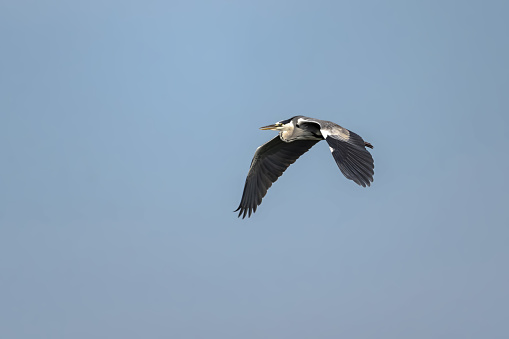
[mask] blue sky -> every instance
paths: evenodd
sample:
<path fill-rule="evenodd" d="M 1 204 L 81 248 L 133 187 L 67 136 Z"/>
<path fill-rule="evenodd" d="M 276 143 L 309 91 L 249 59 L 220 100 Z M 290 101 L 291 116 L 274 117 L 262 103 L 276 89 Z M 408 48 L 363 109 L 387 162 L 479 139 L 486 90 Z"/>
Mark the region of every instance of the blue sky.
<path fill-rule="evenodd" d="M 0 337 L 5 338 L 378 338 L 507 338 L 509 309 L 508 157 L 509 83 L 508 2 L 502 1 L 94 1 L 80 3 L 60 1 L 5 1 L 0 4 L 0 148 L 3 160 L 0 169 Z M 325 143 L 319 143 L 292 166 L 270 190 L 252 219 L 238 220 L 235 213 L 254 149 L 275 135 L 258 128 L 295 115 L 304 115 L 335 122 L 356 132 L 374 145 L 375 182 L 366 190 L 343 178 Z"/>

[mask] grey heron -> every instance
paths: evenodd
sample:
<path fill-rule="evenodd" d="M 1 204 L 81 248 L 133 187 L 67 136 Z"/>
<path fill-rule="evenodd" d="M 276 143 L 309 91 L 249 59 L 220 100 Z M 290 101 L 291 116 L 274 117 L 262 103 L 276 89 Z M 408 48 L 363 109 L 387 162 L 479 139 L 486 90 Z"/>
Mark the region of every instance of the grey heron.
<path fill-rule="evenodd" d="M 279 135 L 256 149 L 246 180 L 241 201 L 235 212 L 239 211 L 238 217 L 250 217 L 261 203 L 269 188 L 283 173 L 287 168 L 319 141 L 326 140 L 332 153 L 334 160 L 345 177 L 364 187 L 369 186 L 373 182 L 374 168 L 374 161 L 366 147 L 373 148 L 371 144 L 364 141 L 359 135 L 332 122 L 301 116 L 296 116 L 289 119 L 280 121 L 275 124 L 259 128 L 263 130 L 279 130 Z"/>

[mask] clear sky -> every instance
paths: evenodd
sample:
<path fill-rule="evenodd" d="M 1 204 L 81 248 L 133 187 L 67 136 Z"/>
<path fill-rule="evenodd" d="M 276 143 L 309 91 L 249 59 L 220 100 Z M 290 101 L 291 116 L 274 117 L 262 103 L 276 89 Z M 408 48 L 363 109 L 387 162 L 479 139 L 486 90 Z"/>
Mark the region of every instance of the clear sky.
<path fill-rule="evenodd" d="M 0 337 L 13 339 L 166 338 L 246 339 L 369 338 L 411 339 L 432 338 L 509 338 L 509 178 L 509 1 L 19 1 L 7 0 L 0 3 Z M 276 134 L 257 128 L 297 115 L 331 120 L 357 133 L 374 145 L 375 182 L 365 189 L 342 177 L 325 142 L 319 143 L 293 165 L 270 190 L 253 218 L 241 220 L 232 212 L 238 205 L 254 149 Z"/>

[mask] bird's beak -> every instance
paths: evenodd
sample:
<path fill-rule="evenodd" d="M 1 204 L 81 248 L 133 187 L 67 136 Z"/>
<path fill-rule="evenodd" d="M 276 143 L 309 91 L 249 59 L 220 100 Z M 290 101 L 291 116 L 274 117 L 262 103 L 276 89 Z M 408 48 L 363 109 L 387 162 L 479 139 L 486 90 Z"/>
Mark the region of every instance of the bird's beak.
<path fill-rule="evenodd" d="M 278 126 L 277 124 L 272 124 L 274 125 L 263 126 L 265 127 L 260 127 L 260 130 L 276 130 Z"/>

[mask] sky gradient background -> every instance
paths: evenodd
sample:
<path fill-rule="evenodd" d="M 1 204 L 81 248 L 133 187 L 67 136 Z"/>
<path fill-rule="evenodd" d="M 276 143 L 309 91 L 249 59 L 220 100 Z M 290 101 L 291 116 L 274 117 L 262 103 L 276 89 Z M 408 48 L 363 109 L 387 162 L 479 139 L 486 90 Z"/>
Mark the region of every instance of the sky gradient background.
<path fill-rule="evenodd" d="M 412 1 L 1 1 L 0 6 L 0 284 L 0 337 L 14 339 L 43 338 L 246 338 L 404 338 L 509 338 L 509 216 L 509 136 L 509 3 L 505 1 L 441 1 Z M 232 211 L 237 207 L 253 152 L 275 134 L 257 129 L 298 114 L 332 121 L 356 132 L 374 145 L 375 183 L 366 190 L 343 178 L 325 143 L 319 143 L 286 172 L 270 190 L 252 219 L 240 220 Z"/>

